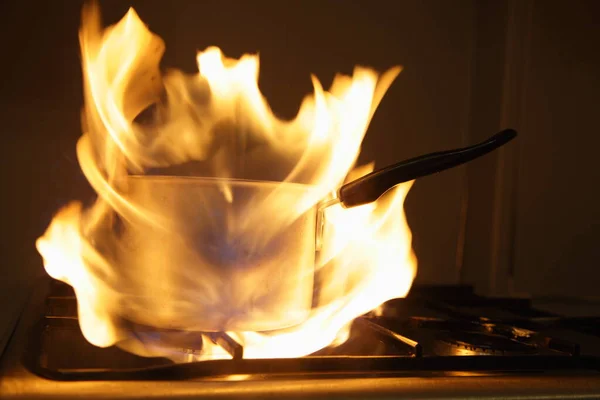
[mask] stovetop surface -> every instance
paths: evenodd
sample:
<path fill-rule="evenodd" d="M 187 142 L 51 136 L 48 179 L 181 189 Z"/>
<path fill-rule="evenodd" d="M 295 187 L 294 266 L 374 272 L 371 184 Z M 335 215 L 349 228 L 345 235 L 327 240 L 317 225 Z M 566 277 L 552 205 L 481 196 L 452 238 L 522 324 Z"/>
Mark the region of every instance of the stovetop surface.
<path fill-rule="evenodd" d="M 153 386 L 153 396 L 165 392 L 156 383 L 168 381 L 170 390 L 192 390 L 194 397 L 205 390 L 232 391 L 231 396 L 253 390 L 283 390 L 290 396 L 297 391 L 318 390 L 312 395 L 321 395 L 339 384 L 336 393 L 346 392 L 350 387 L 357 386 L 350 394 L 364 393 L 379 394 L 417 389 L 419 378 L 431 383 L 437 381 L 456 391 L 466 390 L 461 397 L 474 396 L 482 397 L 496 386 L 506 394 L 545 393 L 555 395 L 562 391 L 583 396 L 600 396 L 600 314 L 585 316 L 578 315 L 579 306 L 572 305 L 574 317 L 565 312 L 565 302 L 558 302 L 562 314 L 552 312 L 552 307 L 539 307 L 529 299 L 479 297 L 468 286 L 415 286 L 406 298 L 389 301 L 375 313 L 371 313 L 354 320 L 348 340 L 340 346 L 323 349 L 306 357 L 290 359 L 243 360 L 243 349 L 233 341 L 228 347 L 232 359 L 173 364 L 169 359 L 139 357 L 114 347 L 105 349 L 95 347 L 86 341 L 80 331 L 76 314 L 76 300 L 70 288 L 59 282 L 53 281 L 35 290 L 31 302 L 2 358 L 0 373 L 0 386 L 16 397 L 36 388 L 45 388 L 47 396 L 63 389 L 64 397 L 86 381 L 87 388 L 101 383 L 107 397 L 115 397 L 114 387 L 105 383 L 118 382 L 130 386 L 136 381 L 147 390 Z M 432 389 L 421 385 L 421 394 Z M 435 392 L 442 398 L 450 392 Z M 141 394 L 133 386 L 128 390 Z"/>

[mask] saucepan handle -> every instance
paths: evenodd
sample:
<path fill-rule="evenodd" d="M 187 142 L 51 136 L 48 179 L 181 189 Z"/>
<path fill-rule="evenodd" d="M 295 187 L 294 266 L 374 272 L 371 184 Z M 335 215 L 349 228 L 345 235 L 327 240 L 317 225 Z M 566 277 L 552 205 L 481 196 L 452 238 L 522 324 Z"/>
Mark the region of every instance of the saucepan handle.
<path fill-rule="evenodd" d="M 377 170 L 365 176 L 344 185 L 338 191 L 338 201 L 346 208 L 354 207 L 375 201 L 387 191 L 397 185 L 421 177 L 439 172 L 462 164 L 484 155 L 507 143 L 517 136 L 517 131 L 510 129 L 506 129 L 496 134 L 484 142 L 468 147 L 428 154 L 400 162 L 382 169 Z"/>
<path fill-rule="evenodd" d="M 517 136 L 517 132 L 512 129 L 507 129 L 500 132 L 483 142 L 468 147 L 427 154 L 397 163 L 382 169 L 377 170 L 358 179 L 344 185 L 338 190 L 338 197 L 322 203 L 317 207 L 316 242 L 316 249 L 320 250 L 322 243 L 322 238 L 324 227 L 324 212 L 327 207 L 339 203 L 345 208 L 349 208 L 373 202 L 383 195 L 387 191 L 397 185 L 414 179 L 439 172 L 465 163 L 484 155 L 509 142 Z"/>

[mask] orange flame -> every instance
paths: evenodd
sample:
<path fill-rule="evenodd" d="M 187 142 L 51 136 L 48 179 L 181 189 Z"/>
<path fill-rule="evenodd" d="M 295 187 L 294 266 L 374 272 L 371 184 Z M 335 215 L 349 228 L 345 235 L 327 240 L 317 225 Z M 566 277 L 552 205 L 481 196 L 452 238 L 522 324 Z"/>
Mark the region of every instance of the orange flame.
<path fill-rule="evenodd" d="M 379 102 L 401 69 L 396 66 L 380 76 L 370 68 L 356 67 L 352 76 L 338 75 L 327 92 L 313 76 L 314 95 L 305 97 L 295 120 L 283 121 L 274 116 L 257 85 L 259 64 L 257 55 L 244 55 L 238 60 L 226 58 L 216 46 L 197 54 L 199 74 L 190 76 L 174 70 L 162 75 L 158 66 L 164 50 L 163 41 L 147 29 L 132 8 L 118 24 L 102 30 L 97 8 L 85 8 L 80 36 L 85 86 L 84 133 L 76 146 L 81 169 L 99 197 L 93 206 L 84 210 L 80 203 L 72 203 L 57 214 L 44 235 L 36 243 L 49 275 L 71 285 L 77 294 L 80 324 L 86 340 L 99 347 L 118 345 L 136 354 L 169 356 L 177 362 L 230 357 L 222 348 L 198 332 L 225 331 L 244 346 L 245 358 L 299 357 L 345 341 L 351 321 L 390 299 L 406 296 L 416 272 L 416 260 L 411 248 L 411 237 L 402 206 L 412 183 L 400 185 L 374 203 L 350 209 L 335 205 L 326 209 L 322 246 L 315 263 L 314 228 L 317 204 L 332 197 L 342 183 L 373 171 L 373 164 L 353 169 L 364 134 Z M 172 340 L 179 334 L 204 338 L 202 350 L 193 354 L 171 351 L 162 342 L 145 342 L 131 333 L 138 326 L 169 333 Z M 145 112 L 150 120 L 142 123 L 138 117 Z"/>

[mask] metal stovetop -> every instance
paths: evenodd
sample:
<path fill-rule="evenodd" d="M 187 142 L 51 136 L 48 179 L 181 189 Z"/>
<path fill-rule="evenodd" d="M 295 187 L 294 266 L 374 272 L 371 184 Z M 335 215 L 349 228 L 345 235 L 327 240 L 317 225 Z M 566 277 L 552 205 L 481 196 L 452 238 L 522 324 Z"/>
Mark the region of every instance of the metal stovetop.
<path fill-rule="evenodd" d="M 388 301 L 379 316 L 367 315 L 354 321 L 349 340 L 340 347 L 322 350 L 308 357 L 290 359 L 242 360 L 243 350 L 234 345 L 230 350 L 234 359 L 175 364 L 166 359 L 137 357 L 116 348 L 98 349 L 86 342 L 78 328 L 75 299 L 67 286 L 46 281 L 34 288 L 28 306 L 19 321 L 0 362 L 0 394 L 5 398 L 212 398 L 264 397 L 361 398 L 600 398 L 600 318 L 579 315 L 586 305 L 587 315 L 600 315 L 598 303 L 547 301 L 537 304 L 525 299 L 490 299 L 476 296 L 469 287 L 414 287 L 407 298 Z"/>

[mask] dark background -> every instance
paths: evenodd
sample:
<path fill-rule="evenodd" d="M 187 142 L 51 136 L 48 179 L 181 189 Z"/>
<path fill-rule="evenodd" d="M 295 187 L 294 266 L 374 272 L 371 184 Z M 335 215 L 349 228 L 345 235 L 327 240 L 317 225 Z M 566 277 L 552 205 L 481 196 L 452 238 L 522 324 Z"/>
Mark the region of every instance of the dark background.
<path fill-rule="evenodd" d="M 357 63 L 383 70 L 400 63 L 405 68 L 378 108 L 365 140 L 360 161 L 374 160 L 379 167 L 423 153 L 471 144 L 509 126 L 518 129 L 521 137 L 501 151 L 463 167 L 417 181 L 408 197 L 407 212 L 419 265 L 417 281 L 424 283 L 469 283 L 485 294 L 595 295 L 600 281 L 600 220 L 598 184 L 600 40 L 600 2 L 515 0 L 332 1 L 200 1 L 107 1 L 100 1 L 105 23 L 115 23 L 132 5 L 149 28 L 165 40 L 167 48 L 162 65 L 195 72 L 195 52 L 215 44 L 233 58 L 247 52 L 260 52 L 260 86 L 278 116 L 293 117 L 302 97 L 311 91 L 310 74 L 314 73 L 327 88 L 335 72 L 350 73 Z M 75 144 L 81 132 L 82 81 L 77 37 L 82 1 L 42 2 L 5 1 L 1 2 L 2 78 L 0 113 L 2 144 L 2 261 L 0 290 L 19 287 L 44 271 L 34 245 L 59 207 L 72 199 L 86 199 L 92 195 L 75 158 Z"/>

